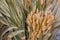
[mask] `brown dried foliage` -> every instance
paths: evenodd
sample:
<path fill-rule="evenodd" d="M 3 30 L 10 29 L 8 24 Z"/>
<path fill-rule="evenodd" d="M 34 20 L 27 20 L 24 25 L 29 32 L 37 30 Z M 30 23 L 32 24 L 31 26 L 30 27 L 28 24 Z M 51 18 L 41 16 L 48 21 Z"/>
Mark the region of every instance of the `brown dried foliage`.
<path fill-rule="evenodd" d="M 28 8 L 29 8 L 31 1 L 32 0 L 25 0 L 25 7 Z"/>
<path fill-rule="evenodd" d="M 52 25 L 53 24 L 55 20 L 54 21 L 54 17 L 52 13 L 53 12 L 47 12 L 47 13 L 43 11 L 39 11 L 38 8 L 36 11 L 36 7 L 35 9 L 34 7 L 30 14 L 28 14 L 26 22 L 27 22 L 28 26 L 27 26 L 29 34 L 29 36 L 28 40 L 39 40 L 37 39 L 42 40 L 43 35 L 46 35 L 46 32 L 51 29 Z"/>

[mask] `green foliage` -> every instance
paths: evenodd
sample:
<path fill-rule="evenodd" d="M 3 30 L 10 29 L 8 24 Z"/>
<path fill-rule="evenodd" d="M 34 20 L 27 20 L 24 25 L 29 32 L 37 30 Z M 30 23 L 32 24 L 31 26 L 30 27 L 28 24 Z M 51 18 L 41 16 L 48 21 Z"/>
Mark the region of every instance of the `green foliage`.
<path fill-rule="evenodd" d="M 3 24 L 8 26 L 9 28 L 4 31 L 1 36 L 2 36 L 7 32 L 12 30 L 12 32 L 14 32 L 13 34 L 15 35 L 10 35 L 13 37 L 22 32 L 25 32 L 21 30 L 26 30 L 24 29 L 25 25 L 24 20 L 25 20 L 23 16 L 24 16 L 24 13 L 23 8 L 24 10 L 23 4 L 21 4 L 20 0 L 0 0 L 0 20 Z M 13 29 L 16 30 L 15 28 L 17 27 L 17 31 L 15 32 L 13 30 Z M 18 32 L 18 30 L 19 30 L 19 31 Z M 16 33 L 17 33 L 17 34 L 16 35 Z"/>

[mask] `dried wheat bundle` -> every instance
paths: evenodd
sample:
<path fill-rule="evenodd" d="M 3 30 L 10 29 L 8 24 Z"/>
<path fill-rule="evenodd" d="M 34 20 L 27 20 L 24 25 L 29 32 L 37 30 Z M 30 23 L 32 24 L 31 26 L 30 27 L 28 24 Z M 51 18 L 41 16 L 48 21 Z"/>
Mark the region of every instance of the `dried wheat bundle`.
<path fill-rule="evenodd" d="M 46 34 L 46 32 L 51 29 L 52 25 L 53 24 L 55 20 L 54 21 L 54 17 L 52 13 L 53 12 L 45 11 L 46 12 L 42 11 L 37 10 L 39 9 L 34 8 L 33 9 L 30 13 L 31 14 L 28 14 L 26 22 L 27 22 L 28 26 L 27 26 L 29 34 L 29 36 L 28 40 L 39 40 L 37 39 L 42 40 L 44 34 L 45 36 Z"/>

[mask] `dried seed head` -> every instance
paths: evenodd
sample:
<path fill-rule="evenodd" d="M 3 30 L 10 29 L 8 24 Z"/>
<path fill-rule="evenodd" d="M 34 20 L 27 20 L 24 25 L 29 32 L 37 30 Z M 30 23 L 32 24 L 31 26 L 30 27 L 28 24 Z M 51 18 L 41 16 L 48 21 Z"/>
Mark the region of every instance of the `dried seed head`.
<path fill-rule="evenodd" d="M 40 0 L 40 3 L 43 4 L 44 4 L 45 0 Z"/>
<path fill-rule="evenodd" d="M 32 0 L 25 0 L 25 7 L 28 8 L 29 8 L 31 1 Z"/>
<path fill-rule="evenodd" d="M 29 32 L 30 30 L 33 31 L 29 34 L 31 38 L 32 37 L 32 39 L 29 40 L 36 40 L 34 39 L 35 37 L 37 38 L 39 34 L 40 35 L 40 34 L 44 34 L 45 32 L 48 32 L 48 30 L 50 30 L 51 29 L 52 25 L 54 23 L 54 16 L 53 16 L 52 12 L 49 12 L 49 11 L 48 12 L 43 12 L 43 11 L 41 11 L 39 12 L 38 8 L 37 10 L 34 8 L 33 11 L 31 11 L 31 13 L 28 15 L 28 17 L 27 17 L 27 24 L 28 24 L 28 27 L 31 26 L 31 28 L 29 28 Z M 43 30 L 43 33 L 42 33 Z M 31 14 L 31 13 L 33 13 Z M 32 29 L 34 29 L 32 30 Z M 35 10 L 36 10 L 36 11 Z"/>

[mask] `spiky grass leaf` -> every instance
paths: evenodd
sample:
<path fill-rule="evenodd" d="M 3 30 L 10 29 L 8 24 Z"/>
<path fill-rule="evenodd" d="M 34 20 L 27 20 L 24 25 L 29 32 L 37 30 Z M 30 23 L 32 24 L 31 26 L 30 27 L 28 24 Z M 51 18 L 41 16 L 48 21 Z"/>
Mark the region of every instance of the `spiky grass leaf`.
<path fill-rule="evenodd" d="M 12 30 L 13 28 L 10 28 L 10 26 L 15 26 L 15 27 L 18 27 L 18 29 L 23 29 L 23 30 L 26 30 L 24 28 L 25 27 L 25 24 L 24 24 L 24 17 L 23 17 L 24 16 L 24 10 L 23 9 L 25 9 L 26 10 L 26 8 L 23 6 L 23 4 L 20 3 L 20 0 L 0 0 L 0 14 L 2 15 L 0 16 L 0 21 L 4 24 L 6 25 L 9 26 L 9 28 L 5 30 L 2 35 L 4 35 L 8 31 Z M 22 31 L 19 30 L 19 31 L 16 31 L 15 33 L 18 32 L 20 33 Z M 17 34 L 14 34 L 16 36 L 18 33 Z M 18 40 L 20 40 L 20 38 Z M 18 37 L 19 37 L 19 34 Z M 20 32 L 19 31 L 20 31 Z M 17 38 L 17 37 L 16 37 Z"/>
<path fill-rule="evenodd" d="M 13 29 L 19 29 L 16 27 L 10 27 L 4 31 L 1 36 L 2 36 L 7 32 L 12 30 Z"/>
<path fill-rule="evenodd" d="M 17 35 L 22 33 L 23 32 L 25 31 L 23 30 L 18 30 L 14 32 L 10 33 L 12 34 L 7 35 L 11 38 Z"/>

